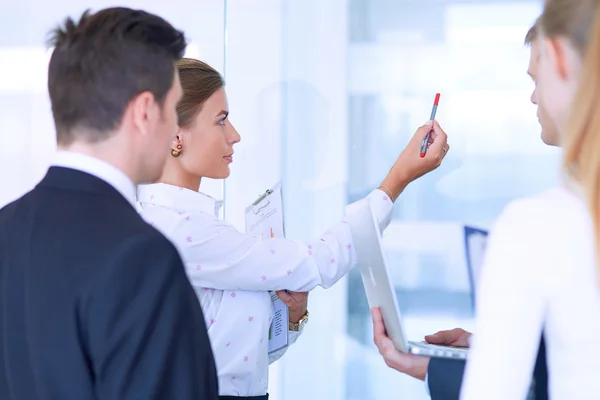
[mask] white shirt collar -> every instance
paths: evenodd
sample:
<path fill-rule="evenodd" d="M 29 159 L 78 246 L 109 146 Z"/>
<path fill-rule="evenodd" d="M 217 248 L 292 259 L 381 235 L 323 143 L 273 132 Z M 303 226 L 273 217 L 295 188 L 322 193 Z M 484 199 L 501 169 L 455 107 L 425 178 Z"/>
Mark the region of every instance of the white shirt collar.
<path fill-rule="evenodd" d="M 219 211 L 223 204 L 223 200 L 218 200 L 205 194 L 177 186 L 161 183 L 149 184 L 139 185 L 137 189 L 137 201 L 141 203 L 148 203 L 165 207 L 176 210 L 180 212 L 188 212 L 193 210 L 207 213 L 218 217 Z"/>
<path fill-rule="evenodd" d="M 135 205 L 135 187 L 133 183 L 127 175 L 119 169 L 112 165 L 106 162 L 94 157 L 80 153 L 62 150 L 59 150 L 56 154 L 54 160 L 51 165 L 54 166 L 72 169 L 87 173 L 100 179 L 111 185 L 115 189 L 133 205 Z"/>

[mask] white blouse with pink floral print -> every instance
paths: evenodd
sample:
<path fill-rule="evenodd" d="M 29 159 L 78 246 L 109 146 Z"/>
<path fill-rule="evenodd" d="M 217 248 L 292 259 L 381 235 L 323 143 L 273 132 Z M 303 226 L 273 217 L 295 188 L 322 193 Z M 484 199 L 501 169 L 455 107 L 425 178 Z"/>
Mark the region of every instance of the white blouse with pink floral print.
<path fill-rule="evenodd" d="M 267 394 L 269 364 L 282 356 L 285 350 L 268 354 L 268 334 L 273 314 L 269 290 L 309 291 L 318 286 L 328 288 L 344 276 L 356 263 L 351 234 L 348 226 L 356 208 L 371 205 L 382 231 L 386 228 L 391 219 L 393 204 L 384 192 L 375 189 L 369 196 L 347 207 L 345 219 L 330 229 L 313 243 L 307 244 L 287 239 L 257 240 L 240 232 L 230 224 L 217 217 L 222 203 L 204 194 L 168 184 L 159 183 L 138 186 L 137 198 L 143 218 L 158 229 L 175 244 L 181 255 L 190 281 L 196 292 L 203 310 L 214 353 L 219 380 L 219 395 L 242 396 L 257 396 Z M 289 343 L 294 343 L 301 332 L 289 332 Z"/>

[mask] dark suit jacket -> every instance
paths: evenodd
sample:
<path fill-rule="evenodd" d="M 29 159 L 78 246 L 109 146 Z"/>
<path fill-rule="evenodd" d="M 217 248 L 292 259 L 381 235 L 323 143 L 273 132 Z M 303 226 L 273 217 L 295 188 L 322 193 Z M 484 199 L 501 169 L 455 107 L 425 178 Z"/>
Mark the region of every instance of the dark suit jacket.
<path fill-rule="evenodd" d="M 456 360 L 436 358 L 432 358 L 429 365 L 428 374 L 428 385 L 432 400 L 452 400 L 459 399 L 460 390 L 465 366 L 465 362 Z M 547 382 L 547 370 L 545 344 L 542 338 L 534 372 L 534 389 L 535 400 L 548 400 Z"/>
<path fill-rule="evenodd" d="M 0 210 L 0 400 L 80 400 L 95 399 L 118 400 L 216 399 L 218 394 L 215 367 L 203 316 L 197 299 L 186 277 L 180 257 L 172 244 L 157 231 L 142 220 L 129 202 L 107 183 L 89 174 L 65 168 L 52 167 L 34 190 Z"/>

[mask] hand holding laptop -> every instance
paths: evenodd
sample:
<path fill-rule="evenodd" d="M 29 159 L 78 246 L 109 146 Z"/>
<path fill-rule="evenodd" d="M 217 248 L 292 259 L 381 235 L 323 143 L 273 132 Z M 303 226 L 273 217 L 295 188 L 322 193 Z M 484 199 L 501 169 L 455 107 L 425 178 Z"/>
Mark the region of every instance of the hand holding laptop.
<path fill-rule="evenodd" d="M 381 311 L 378 307 L 371 310 L 373 320 L 374 336 L 374 341 L 378 348 L 380 353 L 389 367 L 413 377 L 417 379 L 424 380 L 427 373 L 430 358 L 401 352 L 397 350 L 392 341 L 387 335 Z"/>
<path fill-rule="evenodd" d="M 430 358 L 402 352 L 396 349 L 392 341 L 387 335 L 381 312 L 377 307 L 371 310 L 373 321 L 374 337 L 374 341 L 378 348 L 386 363 L 389 367 L 413 377 L 417 379 L 424 380 L 428 370 L 429 362 Z M 432 344 L 459 347 L 468 347 L 472 334 L 460 328 L 456 328 L 452 330 L 441 331 L 425 337 L 426 341 Z"/>
<path fill-rule="evenodd" d="M 467 359 L 467 350 L 462 348 L 434 345 L 423 342 L 412 342 L 407 340 L 403 324 L 401 312 L 397 299 L 396 288 L 391 279 L 381 244 L 381 234 L 379 226 L 370 206 L 356 211 L 349 225 L 353 240 L 358 265 L 369 305 L 380 309 L 385 329 L 385 335 L 390 338 L 395 348 L 403 353 L 424 356 L 430 356 L 459 359 Z"/>

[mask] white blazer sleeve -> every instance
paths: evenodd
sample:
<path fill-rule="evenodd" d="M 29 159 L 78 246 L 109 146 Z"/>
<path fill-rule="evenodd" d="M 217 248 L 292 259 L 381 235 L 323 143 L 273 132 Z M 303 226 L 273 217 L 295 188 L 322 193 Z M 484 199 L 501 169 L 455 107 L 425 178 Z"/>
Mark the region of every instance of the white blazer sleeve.
<path fill-rule="evenodd" d="M 333 285 L 357 263 L 348 221 L 352 219 L 356 209 L 371 204 L 382 230 L 386 228 L 391 219 L 393 203 L 381 190 L 375 190 L 366 198 L 348 207 L 345 219 L 331 228 L 318 239 L 308 244 L 285 239 L 256 240 L 240 232 L 230 224 L 199 212 L 181 216 L 168 236 L 178 247 L 193 286 L 224 290 L 279 290 L 308 291 L 320 286 L 327 288 Z"/>
<path fill-rule="evenodd" d="M 505 400 L 526 398 L 531 381 L 545 316 L 545 309 L 548 293 L 548 269 L 554 256 L 543 235 L 553 230 L 548 228 L 543 215 L 530 200 L 522 200 L 510 204 L 501 215 L 491 232 L 487 247 L 481 278 L 477 291 L 476 312 L 476 325 L 461 392 L 461 400 Z"/>

